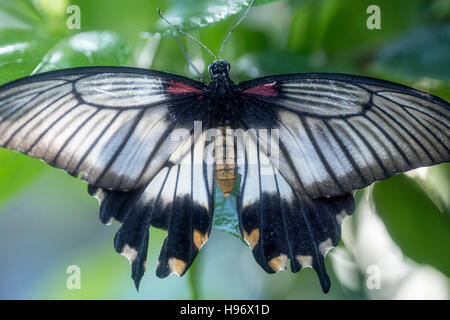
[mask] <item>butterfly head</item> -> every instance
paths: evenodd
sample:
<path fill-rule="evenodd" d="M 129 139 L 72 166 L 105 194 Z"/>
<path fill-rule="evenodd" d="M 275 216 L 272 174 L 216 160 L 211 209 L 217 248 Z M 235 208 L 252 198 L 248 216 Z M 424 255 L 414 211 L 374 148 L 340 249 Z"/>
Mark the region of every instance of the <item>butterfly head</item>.
<path fill-rule="evenodd" d="M 210 74 L 212 80 L 223 77 L 227 77 L 228 73 L 230 69 L 230 65 L 227 61 L 223 60 L 218 60 L 213 62 L 213 63 L 209 65 L 208 70 Z"/>

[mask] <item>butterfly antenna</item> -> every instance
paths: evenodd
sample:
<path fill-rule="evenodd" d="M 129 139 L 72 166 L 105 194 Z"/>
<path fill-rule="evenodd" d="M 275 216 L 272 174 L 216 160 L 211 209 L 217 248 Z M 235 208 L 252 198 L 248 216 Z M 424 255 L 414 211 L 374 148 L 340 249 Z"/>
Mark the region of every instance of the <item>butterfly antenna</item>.
<path fill-rule="evenodd" d="M 217 60 L 216 56 L 203 44 L 198 40 L 189 34 L 185 32 L 178 26 L 173 23 L 163 16 L 159 8 L 156 10 L 161 18 L 178 32 L 183 35 L 187 37 L 202 47 L 206 50 L 207 50 L 210 55 L 215 59 L 213 60 Z"/>
<path fill-rule="evenodd" d="M 225 43 L 229 39 L 231 35 L 243 20 L 245 19 L 255 2 L 255 0 L 252 0 L 252 1 L 241 18 L 238 21 L 229 33 L 222 43 L 220 48 L 218 56 L 219 60 L 221 58 Z"/>
<path fill-rule="evenodd" d="M 195 72 L 200 78 L 203 83 L 205 83 L 205 81 L 202 74 L 190 59 L 187 52 L 185 48 L 178 37 L 176 39 L 185 58 L 189 64 Z"/>

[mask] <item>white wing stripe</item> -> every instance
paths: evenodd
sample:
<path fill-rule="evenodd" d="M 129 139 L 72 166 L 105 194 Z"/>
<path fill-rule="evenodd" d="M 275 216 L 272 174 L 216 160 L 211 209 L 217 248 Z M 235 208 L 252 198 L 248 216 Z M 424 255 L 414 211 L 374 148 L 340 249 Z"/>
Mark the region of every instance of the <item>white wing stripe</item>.
<path fill-rule="evenodd" d="M 303 142 L 295 137 L 297 136 L 292 132 L 291 126 L 289 126 L 289 121 L 295 120 L 295 117 L 283 112 L 279 112 L 280 136 L 282 139 L 280 142 L 280 152 L 286 156 L 288 161 L 285 165 L 285 169 L 283 171 L 289 168 L 295 172 L 297 177 L 300 179 L 300 172 L 301 174 L 301 183 L 311 188 L 318 188 L 316 177 L 314 177 L 315 171 L 313 171 L 311 165 L 308 161 L 309 160 L 300 145 Z M 283 166 L 284 162 L 280 162 L 280 166 Z M 296 168 L 290 168 L 292 164 Z"/>
<path fill-rule="evenodd" d="M 404 95 L 391 93 L 392 97 L 386 94 L 382 95 L 383 94 L 376 94 L 379 96 L 387 100 L 392 104 L 397 105 L 405 109 L 409 109 L 414 110 L 420 113 L 429 117 L 435 121 L 445 126 L 450 129 L 450 125 L 445 123 L 445 119 L 450 118 L 450 110 L 443 108 L 438 108 L 436 104 L 431 104 L 424 105 L 423 102 L 415 101 L 415 103 L 409 100 L 405 99 Z M 419 105 L 422 109 L 416 109 Z M 394 98 L 398 101 L 394 101 L 393 99 Z"/>
<path fill-rule="evenodd" d="M 83 156 L 77 157 L 80 161 L 77 161 L 75 169 L 69 172 L 75 174 L 80 171 L 88 158 L 92 151 L 110 128 L 118 118 L 121 115 L 122 111 L 120 111 L 114 114 L 111 114 L 112 118 L 100 132 L 96 135 L 87 133 L 87 137 L 92 139 L 94 141 L 88 144 L 84 143 L 81 145 L 87 149 L 83 151 Z M 85 166 L 89 171 L 90 165 L 92 170 L 96 169 L 100 165 L 101 164 L 93 162 Z M 105 122 L 103 118 L 98 120 L 101 122 Z M 72 159 L 76 159 L 73 156 Z"/>
<path fill-rule="evenodd" d="M 64 137 L 64 141 L 59 147 L 53 158 L 48 162 L 53 165 L 61 166 L 58 161 L 60 157 L 64 152 L 65 150 L 76 137 L 82 129 L 86 127 L 88 122 L 96 115 L 100 112 L 100 109 L 93 109 L 85 105 L 80 105 L 78 109 L 85 110 L 84 114 L 89 115 L 80 123 L 75 122 L 71 124 L 74 126 L 74 130 L 69 133 L 69 129 L 60 133 Z M 81 117 L 78 117 L 78 120 L 81 120 Z"/>
<path fill-rule="evenodd" d="M 434 161 L 439 161 L 441 158 L 437 146 L 442 143 L 418 128 L 423 127 L 423 125 L 417 122 L 417 120 L 408 113 L 400 112 L 393 110 L 389 110 L 388 108 L 382 109 L 377 107 L 376 111 L 380 110 L 380 112 L 385 114 L 388 118 L 405 133 L 401 135 L 407 142 L 417 156 L 417 161 L 422 161 L 426 163 Z M 402 122 L 398 121 L 397 118 L 402 118 Z M 412 166 L 413 161 L 408 166 Z M 410 143 L 412 139 L 414 143 Z"/>
<path fill-rule="evenodd" d="M 405 169 L 407 164 L 410 164 L 410 160 L 390 134 L 389 132 L 374 119 L 373 113 L 367 113 L 366 116 L 365 121 L 371 123 L 367 125 L 373 133 L 373 136 L 377 139 L 386 151 L 388 155 L 388 158 L 381 158 L 386 165 L 391 164 L 391 168 L 392 172 L 399 172 Z M 378 150 L 378 148 L 375 149 Z"/>
<path fill-rule="evenodd" d="M 326 162 L 330 168 L 331 172 L 336 175 L 336 180 L 338 179 L 347 186 L 352 186 L 351 179 L 356 177 L 348 177 L 344 174 L 347 172 L 354 172 L 354 169 L 339 144 L 331 134 L 324 121 L 308 119 L 307 121 L 310 128 L 311 134 L 316 142 L 316 148 L 320 151 L 323 156 L 322 160 Z"/>
<path fill-rule="evenodd" d="M 87 156 L 84 164 L 79 168 L 83 171 L 87 172 L 94 181 L 94 184 L 102 178 L 111 165 L 113 160 L 116 158 L 118 153 L 123 146 L 123 145 L 136 124 L 136 120 L 143 111 L 127 110 L 120 113 L 120 121 L 115 121 L 106 129 Z M 96 164 L 94 163 L 102 164 L 102 171 L 92 170 L 91 164 Z M 115 177 L 108 177 L 113 181 Z"/>
<path fill-rule="evenodd" d="M 52 103 L 54 104 L 55 110 L 51 109 L 50 106 L 43 103 L 45 101 L 35 101 L 39 104 L 35 108 L 26 113 L 26 116 L 22 117 L 19 119 L 11 119 L 7 122 L 11 124 L 3 130 L 5 140 L 1 141 L 1 144 L 7 147 L 14 148 L 22 152 L 25 150 L 22 141 L 27 138 L 32 131 L 32 129 L 41 124 L 47 118 L 50 113 L 64 107 L 64 103 L 70 100 L 70 94 L 63 93 L 65 94 L 53 97 Z"/>
<path fill-rule="evenodd" d="M 112 172 L 116 172 L 122 179 L 133 180 L 137 179 L 153 149 L 157 142 L 161 137 L 163 132 L 169 125 L 165 119 L 166 116 L 163 112 L 163 110 L 152 110 L 146 110 L 144 116 L 135 127 L 134 133 L 128 138 L 126 143 L 121 150 L 116 160 L 111 167 Z M 121 181 L 117 184 L 119 185 L 123 182 L 127 186 L 131 181 Z M 132 163 L 132 166 L 128 165 Z"/>
<path fill-rule="evenodd" d="M 421 156 L 414 145 L 410 141 L 407 137 L 409 135 L 405 128 L 394 118 L 389 114 L 383 110 L 376 108 L 373 113 L 368 113 L 367 115 L 373 123 L 379 124 L 385 131 L 393 145 L 394 145 L 405 162 L 405 169 L 413 163 L 421 160 Z M 396 142 L 393 137 L 399 138 Z"/>
<path fill-rule="evenodd" d="M 84 101 L 90 104 L 101 105 L 107 107 L 136 107 L 148 105 L 157 102 L 161 101 L 167 97 L 163 92 L 162 82 L 154 79 L 141 76 L 128 76 L 127 81 L 122 80 L 124 75 L 118 74 L 110 74 L 106 73 L 90 76 L 76 81 L 74 87 L 76 91 Z M 140 82 L 136 83 L 137 79 Z"/>
<path fill-rule="evenodd" d="M 76 132 L 70 142 L 61 153 L 56 164 L 60 167 L 65 169 L 72 174 L 78 174 L 79 168 L 86 158 L 89 151 L 96 143 L 99 140 L 107 126 L 115 120 L 120 114 L 120 112 L 116 113 L 110 113 L 106 111 L 100 110 L 89 119 L 81 129 Z M 97 167 L 103 164 L 93 164 Z"/>
<path fill-rule="evenodd" d="M 399 126 L 401 126 L 412 140 L 414 141 L 419 152 L 423 155 L 420 160 L 424 161 L 427 163 L 430 161 L 435 161 L 433 158 L 432 153 L 429 152 L 425 146 L 429 146 L 433 149 L 436 150 L 436 149 L 433 143 L 431 143 L 426 134 L 419 129 L 422 125 L 418 123 L 416 127 L 416 121 L 404 110 L 391 108 L 393 107 L 386 106 L 384 110 L 386 114 L 390 114 L 392 119 L 398 118 L 402 119 L 402 123 L 398 122 Z"/>
<path fill-rule="evenodd" d="M 46 80 L 48 81 L 36 82 L 30 83 L 25 85 L 8 89 L 1 95 L 0 100 L 1 106 L 0 104 L 0 109 L 3 108 L 8 107 L 10 103 L 14 103 L 18 99 L 31 96 L 31 95 L 40 94 L 48 90 L 52 90 L 59 87 L 69 83 L 66 81 Z"/>
<path fill-rule="evenodd" d="M 51 104 L 55 103 L 69 93 L 71 91 L 67 90 L 62 92 L 58 92 L 54 90 L 49 90 L 41 94 L 37 95 L 30 99 L 30 101 L 25 101 L 19 100 L 12 103 L 4 111 L 0 111 L 0 119 L 1 123 L 0 128 L 3 134 L 6 130 L 15 125 L 18 126 L 18 121 L 26 121 L 31 118 L 40 111 L 39 107 L 43 108 L 46 107 L 45 101 Z M 70 88 L 68 84 L 66 89 Z M 4 143 L 1 139 L 0 143 Z"/>
<path fill-rule="evenodd" d="M 72 114 L 74 112 L 78 105 L 77 101 L 72 100 L 64 104 L 64 108 L 58 109 L 57 112 L 51 113 L 45 120 L 45 122 L 41 121 L 38 128 L 37 127 L 33 128 L 33 136 L 37 136 L 28 147 L 25 152 L 26 153 L 36 157 L 36 153 L 33 152 L 33 150 L 43 137 L 49 133 L 49 131 L 55 128 L 58 123 L 61 129 L 61 125 L 65 123 L 62 121 L 65 117 L 67 121 L 67 116 Z M 73 119 L 68 119 L 69 125 Z M 55 139 L 56 135 L 50 137 L 51 139 Z M 51 120 L 50 124 L 46 123 Z"/>
<path fill-rule="evenodd" d="M 370 150 L 359 136 L 351 127 L 347 125 L 345 120 L 333 120 L 332 122 L 333 126 L 331 127 L 336 128 L 335 133 L 339 138 L 341 142 L 345 145 L 348 150 L 348 153 L 351 154 L 357 164 L 361 170 L 362 176 L 365 181 L 372 181 L 378 179 L 379 175 L 376 174 L 382 169 L 378 165 Z"/>
<path fill-rule="evenodd" d="M 49 127 L 45 128 L 28 148 L 27 153 L 34 157 L 43 158 L 52 148 L 59 147 L 67 140 L 67 136 L 71 134 L 74 128 L 72 126 L 77 124 L 91 114 L 93 110 L 79 107 L 80 106 L 75 105 L 70 112 L 70 117 L 67 116 L 69 112 L 62 116 Z"/>

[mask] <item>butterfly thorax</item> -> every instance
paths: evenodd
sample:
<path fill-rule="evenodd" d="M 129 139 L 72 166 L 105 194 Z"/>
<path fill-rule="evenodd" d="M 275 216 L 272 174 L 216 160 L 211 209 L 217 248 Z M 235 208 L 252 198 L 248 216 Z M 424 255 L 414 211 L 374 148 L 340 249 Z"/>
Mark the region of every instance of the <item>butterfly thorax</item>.
<path fill-rule="evenodd" d="M 215 138 L 214 156 L 215 162 L 215 178 L 218 186 L 225 196 L 229 196 L 233 190 L 236 183 L 236 172 L 235 149 L 233 128 L 236 117 L 235 110 L 237 105 L 236 101 L 236 95 L 237 87 L 229 76 L 228 72 L 230 67 L 228 62 L 224 61 L 217 61 L 210 65 L 209 70 L 211 77 L 211 83 L 209 84 L 210 94 L 210 114 L 214 120 L 214 127 L 218 129 Z"/>
<path fill-rule="evenodd" d="M 225 61 L 220 60 L 214 62 L 209 66 L 209 70 L 211 78 L 211 82 L 208 86 L 209 98 L 210 96 L 209 109 L 210 117 L 215 119 L 215 125 L 230 125 L 234 122 L 235 116 L 236 103 L 235 99 L 238 88 L 236 84 L 231 79 L 229 75 L 229 63 Z"/>

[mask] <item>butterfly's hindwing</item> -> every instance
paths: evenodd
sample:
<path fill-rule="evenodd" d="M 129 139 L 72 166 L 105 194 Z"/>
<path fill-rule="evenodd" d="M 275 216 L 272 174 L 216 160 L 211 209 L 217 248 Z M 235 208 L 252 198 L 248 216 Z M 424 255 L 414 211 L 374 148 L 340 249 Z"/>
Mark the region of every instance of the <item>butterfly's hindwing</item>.
<path fill-rule="evenodd" d="M 256 137 L 249 136 L 244 145 L 243 140 L 238 143 L 238 163 L 239 173 L 242 178 L 237 199 L 237 208 L 242 235 L 249 245 L 258 264 L 268 273 L 272 273 L 287 269 L 287 264 L 289 259 L 292 272 L 297 272 L 306 267 L 313 267 L 317 273 L 324 291 L 328 291 L 330 284 L 329 278 L 325 269 L 324 256 L 328 250 L 337 245 L 340 239 L 340 224 L 345 216 L 352 214 L 354 208 L 353 197 L 349 194 L 339 197 L 314 200 L 304 194 L 297 193 L 274 167 L 264 152 L 259 148 Z"/>
<path fill-rule="evenodd" d="M 213 166 L 203 162 L 204 151 L 209 142 L 200 136 L 180 161 L 162 169 L 147 185 L 131 192 L 107 191 L 90 187 L 89 192 L 100 200 L 100 219 L 106 224 L 116 220 L 123 224 L 116 235 L 114 244 L 116 251 L 126 256 L 132 264 L 132 276 L 137 287 L 145 271 L 149 231 L 149 227 L 153 226 L 167 231 L 168 233 L 161 250 L 156 272 L 159 277 L 165 277 L 172 273 L 180 276 L 184 274 L 209 236 L 213 215 Z M 188 136 L 186 140 L 193 140 L 193 136 Z"/>

